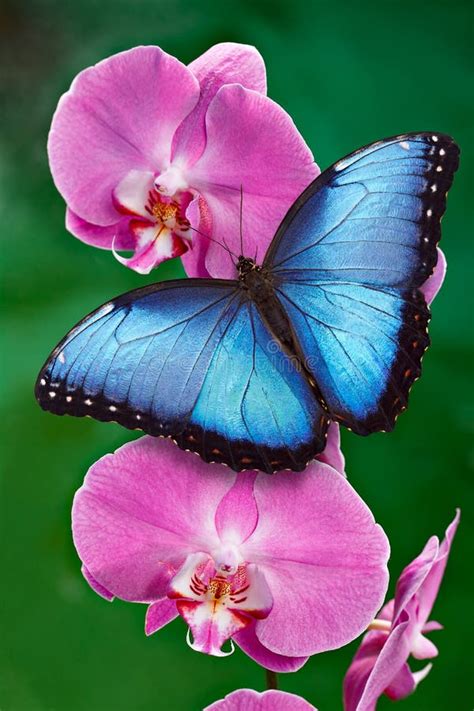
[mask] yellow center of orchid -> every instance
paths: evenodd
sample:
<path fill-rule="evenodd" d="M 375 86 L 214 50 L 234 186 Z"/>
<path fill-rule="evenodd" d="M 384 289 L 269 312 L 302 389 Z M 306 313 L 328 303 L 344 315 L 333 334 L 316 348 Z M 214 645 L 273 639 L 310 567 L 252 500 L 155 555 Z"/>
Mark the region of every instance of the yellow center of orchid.
<path fill-rule="evenodd" d="M 230 594 L 231 592 L 231 585 L 224 577 L 218 576 L 211 579 L 208 585 L 208 592 L 217 600 Z"/>
<path fill-rule="evenodd" d="M 176 220 L 177 213 L 179 208 L 177 203 L 173 203 L 157 202 L 153 205 L 152 210 L 153 216 L 158 220 L 165 223 L 169 220 Z"/>

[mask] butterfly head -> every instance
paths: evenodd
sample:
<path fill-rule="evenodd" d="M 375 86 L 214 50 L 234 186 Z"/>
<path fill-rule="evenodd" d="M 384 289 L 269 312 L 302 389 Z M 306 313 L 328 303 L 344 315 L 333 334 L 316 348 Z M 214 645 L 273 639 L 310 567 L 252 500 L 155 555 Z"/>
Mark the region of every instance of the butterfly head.
<path fill-rule="evenodd" d="M 241 255 L 238 259 L 236 266 L 238 271 L 240 281 L 244 279 L 246 275 L 253 271 L 258 270 L 259 268 L 253 259 Z"/>

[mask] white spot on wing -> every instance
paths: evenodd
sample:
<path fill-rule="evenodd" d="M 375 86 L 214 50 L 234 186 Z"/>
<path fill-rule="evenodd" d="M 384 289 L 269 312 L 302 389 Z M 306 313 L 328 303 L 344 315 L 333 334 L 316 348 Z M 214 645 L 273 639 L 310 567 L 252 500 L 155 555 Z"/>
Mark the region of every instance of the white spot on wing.
<path fill-rule="evenodd" d="M 65 356 L 63 351 L 61 351 L 58 356 L 59 361 L 63 364 L 65 363 Z"/>
<path fill-rule="evenodd" d="M 439 152 L 439 155 L 444 156 L 446 152 L 442 147 Z"/>
<path fill-rule="evenodd" d="M 403 149 L 408 150 L 410 149 L 410 145 L 407 141 L 404 141 L 400 142 L 400 145 Z"/>
<path fill-rule="evenodd" d="M 116 412 L 117 409 L 116 406 L 112 405 L 109 406 L 109 411 L 114 412 Z"/>
<path fill-rule="evenodd" d="M 437 188 L 436 184 L 432 184 L 434 185 L 431 185 L 431 190 L 433 193 L 436 192 Z"/>
<path fill-rule="evenodd" d="M 52 400 L 55 396 L 56 398 L 56 393 L 54 391 L 50 391 L 49 394 L 49 396 Z"/>
<path fill-rule="evenodd" d="M 351 164 L 346 161 L 341 161 L 337 163 L 334 165 L 336 171 L 338 172 L 344 169 L 349 165 Z"/>
<path fill-rule="evenodd" d="M 68 403 L 72 401 L 72 396 L 68 395 L 67 397 L 66 395 L 66 400 Z"/>
<path fill-rule="evenodd" d="M 433 142 L 438 142 L 439 139 L 438 136 L 434 135 L 432 137 Z"/>
<path fill-rule="evenodd" d="M 92 401 L 88 398 L 84 401 L 84 405 L 85 404 L 89 406 L 92 405 Z"/>
<path fill-rule="evenodd" d="M 112 302 L 109 303 L 103 306 L 103 308 L 98 315 L 99 316 L 101 317 L 106 315 L 111 312 L 114 308 L 114 303 Z"/>
<path fill-rule="evenodd" d="M 46 384 L 46 380 L 43 378 L 41 378 L 40 382 L 41 386 L 44 386 Z"/>

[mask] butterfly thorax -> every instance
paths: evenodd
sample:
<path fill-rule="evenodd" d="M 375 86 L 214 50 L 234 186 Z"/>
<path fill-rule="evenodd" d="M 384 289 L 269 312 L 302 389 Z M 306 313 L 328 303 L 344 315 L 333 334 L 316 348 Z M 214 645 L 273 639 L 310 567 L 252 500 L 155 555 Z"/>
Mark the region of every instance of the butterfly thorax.
<path fill-rule="evenodd" d="M 294 337 L 288 318 L 275 292 L 272 274 L 267 268 L 257 265 L 251 258 L 240 257 L 237 264 L 238 271 L 242 289 L 246 292 L 249 299 L 256 305 L 268 328 L 282 347 L 284 351 L 296 359 L 299 349 Z"/>
<path fill-rule="evenodd" d="M 238 276 L 242 288 L 247 291 L 250 298 L 261 307 L 273 297 L 273 285 L 271 275 L 268 270 L 263 267 L 256 264 L 254 260 L 240 256 L 237 264 Z"/>
<path fill-rule="evenodd" d="M 241 255 L 238 259 L 236 266 L 238 273 L 240 281 L 244 281 L 247 275 L 253 272 L 261 272 L 261 267 L 252 259 Z"/>

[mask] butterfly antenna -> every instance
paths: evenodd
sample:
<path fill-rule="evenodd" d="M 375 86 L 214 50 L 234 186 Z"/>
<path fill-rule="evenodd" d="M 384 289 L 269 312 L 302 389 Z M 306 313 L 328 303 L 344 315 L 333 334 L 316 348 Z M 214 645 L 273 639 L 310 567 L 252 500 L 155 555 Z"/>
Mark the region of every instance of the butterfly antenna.
<path fill-rule="evenodd" d="M 229 248 L 225 241 L 221 242 L 218 240 L 202 232 L 196 228 L 190 225 L 190 229 L 196 232 L 205 238 L 217 244 L 228 252 L 231 257 L 236 260 L 238 259 L 237 255 Z"/>
<path fill-rule="evenodd" d="M 241 183 L 240 188 L 240 252 L 243 257 L 243 186 Z"/>

